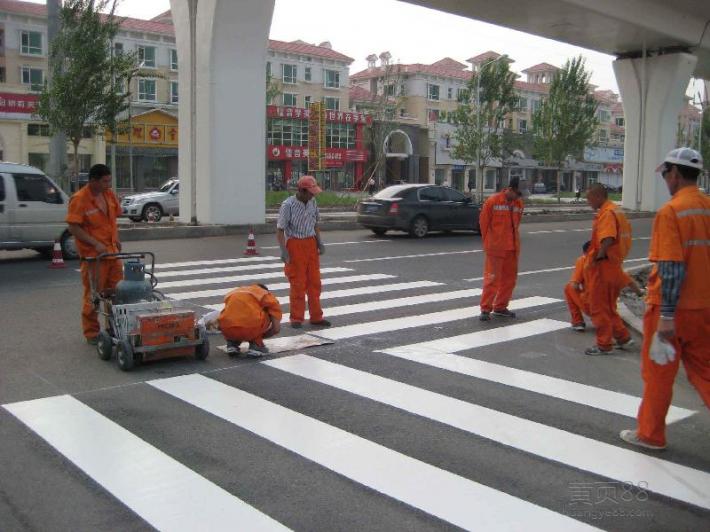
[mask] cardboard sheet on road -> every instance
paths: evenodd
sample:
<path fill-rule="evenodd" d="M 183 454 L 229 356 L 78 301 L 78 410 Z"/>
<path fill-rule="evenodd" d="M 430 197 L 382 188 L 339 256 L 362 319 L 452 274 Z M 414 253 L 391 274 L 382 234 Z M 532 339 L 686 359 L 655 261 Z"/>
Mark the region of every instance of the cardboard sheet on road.
<path fill-rule="evenodd" d="M 333 344 L 334 341 L 308 334 L 294 336 L 266 339 L 264 342 L 268 349 L 270 354 L 273 354 L 298 350 L 321 345 Z M 217 348 L 223 352 L 227 353 L 227 345 L 222 345 Z M 245 353 L 248 343 L 243 343 L 240 350 Z"/>

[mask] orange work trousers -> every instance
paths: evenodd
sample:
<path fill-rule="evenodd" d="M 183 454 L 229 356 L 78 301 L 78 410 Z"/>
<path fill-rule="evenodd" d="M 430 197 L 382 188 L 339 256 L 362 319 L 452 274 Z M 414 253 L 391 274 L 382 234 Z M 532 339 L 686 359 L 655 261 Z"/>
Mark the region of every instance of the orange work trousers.
<path fill-rule="evenodd" d="M 621 290 L 628 280 L 623 271 L 620 264 L 613 263 L 608 260 L 603 260 L 590 267 L 588 278 L 588 286 L 586 290 L 590 316 L 596 329 L 596 344 L 600 349 L 609 350 L 613 349 L 613 339 L 623 342 L 629 339 L 630 335 L 617 311 L 617 301 Z"/>
<path fill-rule="evenodd" d="M 642 376 L 644 383 L 643 396 L 638 415 L 638 436 L 646 442 L 662 446 L 666 444 L 665 431 L 666 425 L 665 421 L 667 412 L 671 403 L 673 385 L 680 363 L 682 359 L 690 383 L 695 387 L 707 407 L 710 408 L 710 308 L 695 310 L 677 309 L 675 315 L 676 336 L 674 343 L 676 354 L 675 360 L 663 366 L 654 362 L 649 355 L 652 338 L 657 329 L 660 310 L 659 305 L 652 305 L 647 308 L 644 318 L 644 338 L 642 346 Z"/>
<path fill-rule="evenodd" d="M 482 294 L 480 302 L 480 308 L 482 312 L 489 312 L 492 310 L 503 310 L 507 308 L 517 281 L 518 263 L 518 254 L 515 250 L 514 251 L 500 252 L 500 255 L 496 256 L 486 253 L 484 269 L 484 274 Z"/>
<path fill-rule="evenodd" d="M 285 265 L 285 274 L 290 284 L 289 298 L 290 302 L 290 322 L 304 322 L 306 294 L 308 298 L 308 305 L 311 323 L 323 320 L 323 313 L 320 302 L 321 285 L 320 270 L 320 259 L 318 251 L 316 237 L 301 239 L 291 238 L 287 239 L 287 248 L 291 262 Z"/>
<path fill-rule="evenodd" d="M 590 315 L 589 309 L 585 294 L 575 289 L 570 282 L 565 286 L 564 293 L 571 317 L 571 324 L 574 325 L 585 322 L 583 314 Z"/>
<path fill-rule="evenodd" d="M 89 276 L 94 274 L 96 262 L 90 262 L 82 261 L 80 268 L 83 287 L 82 323 L 83 333 L 86 338 L 95 338 L 100 330 L 96 311 L 91 298 L 91 290 Z M 123 266 L 121 261 L 116 259 L 109 259 L 101 262 L 100 264 L 97 289 L 103 292 L 112 292 L 115 288 L 118 282 L 123 279 Z"/>
<path fill-rule="evenodd" d="M 235 326 L 226 328 L 221 330 L 222 334 L 226 340 L 240 343 L 245 342 L 255 343 L 257 345 L 262 346 L 264 345 L 263 338 L 270 336 L 268 333 L 272 326 L 268 313 L 264 312 L 261 326 L 255 327 L 241 327 Z"/>

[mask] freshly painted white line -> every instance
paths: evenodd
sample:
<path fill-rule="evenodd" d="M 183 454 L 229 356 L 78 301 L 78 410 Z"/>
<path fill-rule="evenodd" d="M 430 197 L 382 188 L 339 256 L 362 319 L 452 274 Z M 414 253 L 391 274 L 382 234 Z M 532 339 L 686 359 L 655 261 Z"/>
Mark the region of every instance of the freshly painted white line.
<path fill-rule="evenodd" d="M 156 272 L 156 276 L 161 283 L 164 278 L 212 274 L 217 273 L 266 270 L 281 269 L 284 267 L 282 263 L 275 263 L 266 263 L 219 267 L 215 268 L 190 269 L 186 270 L 176 270 L 165 272 Z"/>
<path fill-rule="evenodd" d="M 560 267 L 528 271 L 520 272 L 519 271 L 518 276 L 535 275 L 535 274 L 548 273 L 569 270 L 573 270 L 575 266 L 567 266 L 563 267 Z M 649 260 L 646 258 L 640 258 L 636 259 L 627 259 L 624 263 L 645 261 Z M 471 282 L 480 281 L 484 279 L 483 277 L 472 278 L 464 279 L 464 281 Z"/>
<path fill-rule="evenodd" d="M 233 276 L 204 278 L 181 280 L 177 281 L 159 282 L 159 289 L 185 287 L 238 282 L 253 279 L 285 278 L 283 271 L 259 274 L 248 274 Z M 354 271 L 350 268 L 335 267 L 331 268 L 321 268 L 321 274 L 336 273 Z M 282 264 L 277 266 L 281 268 Z"/>
<path fill-rule="evenodd" d="M 321 301 L 323 300 L 361 295 L 375 294 L 396 291 L 443 286 L 443 283 L 428 281 L 418 281 L 414 282 L 399 283 L 380 285 L 372 285 L 348 289 L 337 290 L 322 292 L 320 296 Z M 277 298 L 280 304 L 287 305 L 290 301 L 289 296 L 282 296 Z M 216 310 L 221 310 L 222 304 L 204 305 L 205 308 Z M 274 287 L 269 286 L 270 292 L 275 290 L 281 285 L 274 285 Z M 288 282 L 283 288 L 289 288 Z"/>
<path fill-rule="evenodd" d="M 289 530 L 277 522 L 193 471 L 112 421 L 69 395 L 17 403 L 3 406 L 7 410 L 121 502 L 158 530 L 234 530 L 236 522 L 243 530 Z"/>
<path fill-rule="evenodd" d="M 372 243 L 379 243 L 390 242 L 383 238 L 382 240 L 371 240 L 357 241 L 337 242 L 325 243 L 326 247 L 342 245 L 352 245 Z M 259 249 L 279 249 L 279 246 L 266 246 Z"/>
<path fill-rule="evenodd" d="M 455 355 L 453 353 L 502 342 L 514 340 L 568 328 L 569 324 L 554 320 L 542 319 L 498 328 L 425 342 L 394 347 L 377 352 L 457 373 L 541 394 L 636 419 L 641 398 L 630 395 L 506 366 Z M 696 411 L 672 406 L 669 410 L 666 420 L 670 423 L 695 415 Z"/>
<path fill-rule="evenodd" d="M 458 320 L 475 318 L 480 315 L 480 309 L 477 305 L 426 314 L 415 315 L 378 321 L 373 321 L 321 330 L 317 335 L 328 339 L 335 340 L 419 327 L 424 327 L 440 323 L 445 323 Z M 513 310 L 556 303 L 561 300 L 545 297 L 530 297 L 511 301 L 509 308 Z"/>
<path fill-rule="evenodd" d="M 467 254 L 484 252 L 481 248 L 476 250 L 457 251 L 447 252 L 429 253 L 408 255 L 380 257 L 372 258 L 349 260 L 342 261 L 345 263 L 354 263 L 369 262 L 390 260 L 403 259 L 416 258 L 429 257 L 442 256 Z"/>
<path fill-rule="evenodd" d="M 565 516 L 417 460 L 343 430 L 261 398 L 202 376 L 195 374 L 147 382 L 152 386 L 238 426 L 351 480 L 457 526 L 470 530 L 519 530 L 533 528 L 543 530 L 590 530 L 589 526 Z"/>
<path fill-rule="evenodd" d="M 528 420 L 358 370 L 303 355 L 294 356 L 263 362 L 263 364 L 373 400 L 459 429 L 574 468 L 623 482 L 644 483 L 650 491 L 710 510 L 710 473 L 688 467 Z M 527 529 L 542 529 L 535 523 L 528 523 Z M 476 527 L 483 530 L 487 527 Z"/>
<path fill-rule="evenodd" d="M 167 263 L 162 263 L 156 264 L 156 271 L 165 269 L 185 267 L 201 266 L 205 266 L 221 264 L 235 264 L 257 262 L 265 262 L 279 260 L 281 258 L 274 256 L 253 256 L 251 257 L 247 257 L 228 259 L 221 259 Z"/>
<path fill-rule="evenodd" d="M 377 310 L 390 309 L 421 304 L 438 302 L 479 296 L 483 291 L 479 289 L 470 289 L 445 292 L 441 292 L 430 294 L 376 301 L 325 308 L 324 311 L 325 316 L 329 317 L 354 314 Z M 285 323 L 291 315 L 284 314 L 282 319 Z M 306 319 L 310 316 L 306 311 Z"/>
<path fill-rule="evenodd" d="M 382 274 L 366 274 L 364 275 L 357 275 L 322 279 L 320 284 L 325 285 L 344 284 L 396 278 L 396 275 Z M 233 287 L 225 287 L 214 289 L 190 292 L 185 292 L 165 293 L 166 296 L 174 300 L 186 300 L 200 298 L 217 297 L 226 295 Z M 269 283 L 268 287 L 270 291 L 286 290 L 290 288 L 290 284 L 287 282 L 273 284 Z M 247 279 L 255 279 L 252 276 Z"/>

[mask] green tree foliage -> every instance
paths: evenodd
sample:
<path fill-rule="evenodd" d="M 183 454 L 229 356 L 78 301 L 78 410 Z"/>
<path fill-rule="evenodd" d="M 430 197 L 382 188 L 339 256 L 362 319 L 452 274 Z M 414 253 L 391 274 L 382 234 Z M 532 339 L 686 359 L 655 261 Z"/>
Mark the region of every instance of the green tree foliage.
<path fill-rule="evenodd" d="M 454 134 L 453 158 L 464 160 L 467 164 L 476 163 L 477 173 L 478 197 L 483 198 L 483 171 L 493 158 L 501 158 L 503 145 L 502 132 L 506 115 L 515 110 L 518 104 L 518 97 L 514 88 L 515 74 L 509 70 L 509 62 L 504 58 L 483 65 L 479 72 L 474 73 L 468 82 L 458 107 L 454 114 L 454 120 L 458 125 Z"/>
<path fill-rule="evenodd" d="M 580 56 L 567 61 L 563 67 L 555 73 L 551 83 L 548 97 L 542 100 L 540 107 L 533 115 L 533 131 L 535 138 L 535 156 L 550 166 L 557 167 L 557 186 L 558 202 L 560 197 L 560 181 L 562 164 L 568 156 L 581 158 L 584 148 L 593 138 L 598 122 L 596 115 L 598 104 L 591 92 L 589 84 L 591 73 L 585 69 L 585 60 Z"/>
<path fill-rule="evenodd" d="M 137 71 L 135 55 L 130 54 L 113 54 L 112 42 L 118 31 L 120 22 L 114 15 L 116 0 L 66 0 L 60 12 L 61 29 L 51 47 L 49 60 L 51 73 L 51 83 L 45 85 L 39 99 L 38 115 L 49 124 L 51 131 L 62 131 L 72 143 L 74 150 L 74 172 L 78 173 L 78 148 L 86 125 L 117 131 L 117 116 L 127 109 L 128 105 L 130 79 Z"/>

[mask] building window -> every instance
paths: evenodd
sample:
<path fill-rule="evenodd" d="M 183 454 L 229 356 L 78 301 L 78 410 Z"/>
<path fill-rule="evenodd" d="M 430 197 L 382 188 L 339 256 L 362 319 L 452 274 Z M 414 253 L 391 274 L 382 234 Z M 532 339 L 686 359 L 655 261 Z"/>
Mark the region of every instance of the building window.
<path fill-rule="evenodd" d="M 297 65 L 283 64 L 282 67 L 282 79 L 283 83 L 291 84 L 295 84 L 297 81 Z"/>
<path fill-rule="evenodd" d="M 138 79 L 138 100 L 145 101 L 156 101 L 156 80 L 152 79 Z"/>
<path fill-rule="evenodd" d="M 534 100 L 531 100 L 531 108 L 532 112 L 537 112 L 539 109 L 541 105 L 541 100 L 536 99 L 532 99 Z"/>
<path fill-rule="evenodd" d="M 140 65 L 141 63 L 143 67 L 151 68 L 155 68 L 156 64 L 156 48 L 151 46 L 138 46 L 138 60 Z"/>
<path fill-rule="evenodd" d="M 392 98 L 395 94 L 395 88 L 394 84 L 389 84 L 384 87 L 384 92 L 385 96 L 392 96 Z"/>
<path fill-rule="evenodd" d="M 495 188 L 495 180 L 496 170 L 492 169 L 490 169 L 485 171 L 485 188 L 490 190 Z"/>
<path fill-rule="evenodd" d="M 339 109 L 339 105 L 340 99 L 336 97 L 325 97 L 323 101 L 324 101 L 325 106 L 326 110 L 334 110 L 338 111 Z"/>
<path fill-rule="evenodd" d="M 427 121 L 430 122 L 438 122 L 440 114 L 440 111 L 437 109 L 427 109 Z"/>
<path fill-rule="evenodd" d="M 304 76 L 305 81 L 311 81 L 312 79 L 312 68 L 310 67 L 305 67 Z"/>
<path fill-rule="evenodd" d="M 178 63 L 177 50 L 175 49 L 170 49 L 170 66 L 171 70 L 176 71 L 178 70 Z"/>
<path fill-rule="evenodd" d="M 27 125 L 27 132 L 28 136 L 34 136 L 49 137 L 50 133 L 49 124 L 37 124 L 31 123 Z"/>
<path fill-rule="evenodd" d="M 453 88 L 451 87 L 450 86 L 447 90 L 447 97 L 449 100 L 453 99 Z"/>
<path fill-rule="evenodd" d="M 282 101 L 284 106 L 295 107 L 297 106 L 297 94 L 291 93 L 283 93 L 282 97 Z"/>
<path fill-rule="evenodd" d="M 467 90 L 464 88 L 458 88 L 457 91 L 457 101 L 461 103 L 462 102 L 464 102 L 467 98 Z"/>
<path fill-rule="evenodd" d="M 605 129 L 599 129 L 598 132 L 598 137 L 600 142 L 606 142 L 608 139 L 607 130 Z"/>
<path fill-rule="evenodd" d="M 310 106 L 312 97 L 310 96 L 305 96 L 304 99 L 304 107 L 308 108 Z"/>
<path fill-rule="evenodd" d="M 439 85 L 431 84 L 427 84 L 427 98 L 430 100 L 434 100 L 438 101 L 439 99 L 439 92 L 440 88 Z"/>
<path fill-rule="evenodd" d="M 326 88 L 340 88 L 340 72 L 333 70 L 325 70 L 325 80 L 324 80 Z"/>
<path fill-rule="evenodd" d="M 624 117 L 616 117 L 615 122 L 616 126 L 621 127 L 625 127 L 625 122 Z"/>
<path fill-rule="evenodd" d="M 23 66 L 21 71 L 22 75 L 22 83 L 25 85 L 30 85 L 30 89 L 33 91 L 41 91 L 43 87 L 44 82 L 43 75 L 43 70 L 36 68 L 32 68 L 28 66 Z"/>
<path fill-rule="evenodd" d="M 266 65 L 266 75 L 267 79 L 272 77 L 272 67 L 271 62 L 267 62 Z"/>
<path fill-rule="evenodd" d="M 178 81 L 171 81 L 170 86 L 170 100 L 172 104 L 178 104 L 179 102 L 179 85 Z"/>
<path fill-rule="evenodd" d="M 336 123 L 328 123 L 326 130 L 326 147 L 335 148 L 354 149 L 355 145 L 355 129 L 353 125 Z"/>
<path fill-rule="evenodd" d="M 528 110 L 528 102 L 527 98 L 520 97 L 518 100 L 518 111 L 525 112 Z"/>
<path fill-rule="evenodd" d="M 116 56 L 122 55 L 124 51 L 124 47 L 123 43 L 119 42 L 114 42 L 113 49 L 115 57 Z"/>
<path fill-rule="evenodd" d="M 46 173 L 48 171 L 49 161 L 49 153 L 36 153 L 28 152 L 28 164 Z"/>
<path fill-rule="evenodd" d="M 527 120 L 519 120 L 518 123 L 518 127 L 519 133 L 525 133 L 527 130 Z"/>
<path fill-rule="evenodd" d="M 607 110 L 600 109 L 598 112 L 598 118 L 600 123 L 609 123 L 611 119 L 611 115 L 609 111 Z"/>
<path fill-rule="evenodd" d="M 42 33 L 34 31 L 21 31 L 21 53 L 31 55 L 42 55 Z"/>
<path fill-rule="evenodd" d="M 298 146 L 307 146 L 308 142 L 308 122 L 300 120 L 280 119 L 270 119 L 267 125 L 267 142 L 271 145 Z"/>
<path fill-rule="evenodd" d="M 0 66 L 0 83 L 5 83 L 6 81 L 6 69 L 4 66 Z"/>

